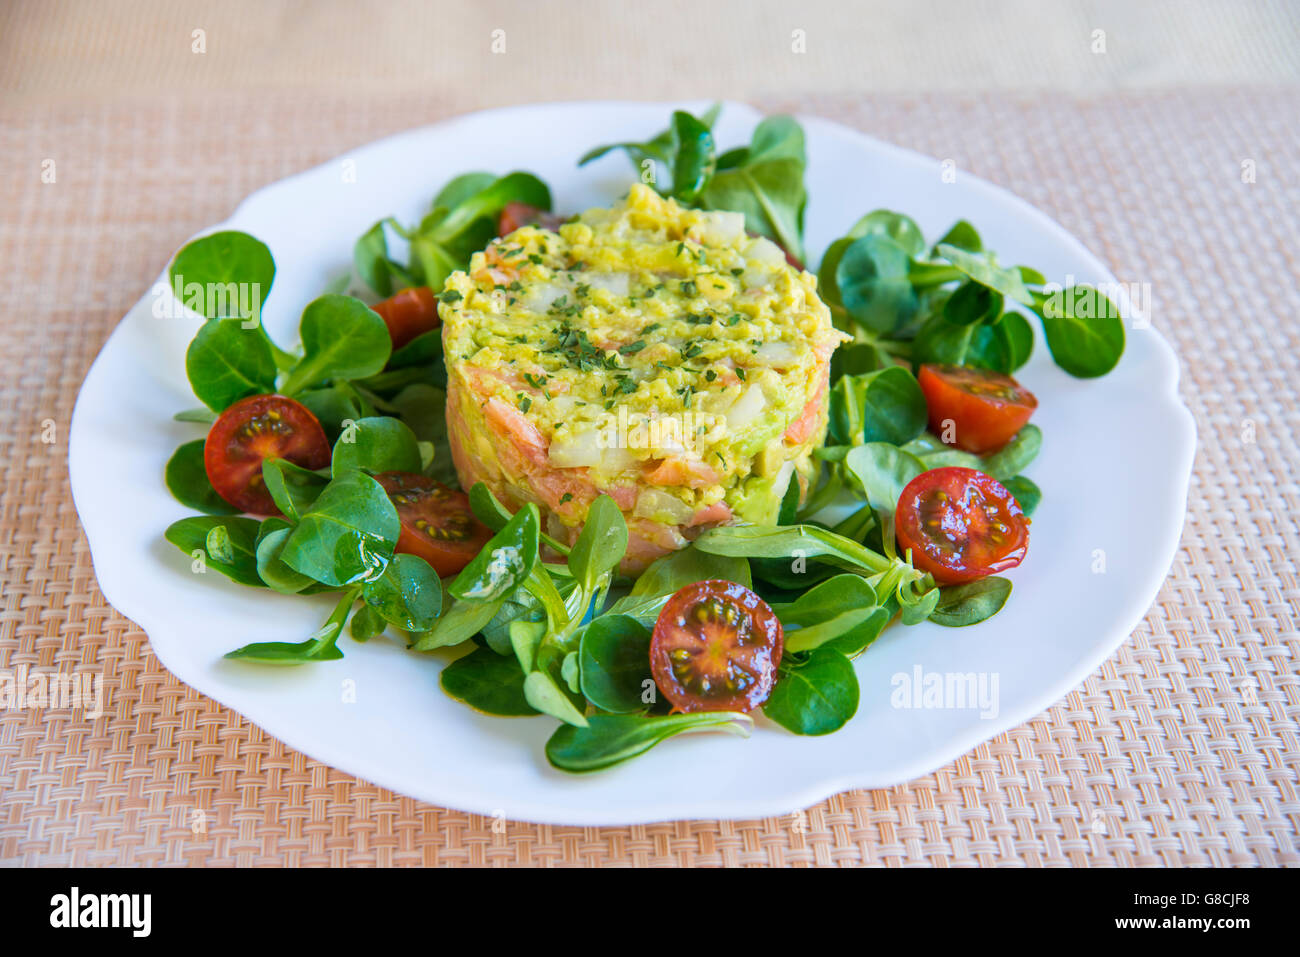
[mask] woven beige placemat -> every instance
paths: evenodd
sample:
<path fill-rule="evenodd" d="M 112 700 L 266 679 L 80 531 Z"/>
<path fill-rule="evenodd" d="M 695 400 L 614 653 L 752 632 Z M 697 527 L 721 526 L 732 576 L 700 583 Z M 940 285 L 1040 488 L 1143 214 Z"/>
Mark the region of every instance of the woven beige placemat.
<path fill-rule="evenodd" d="M 224 217 L 251 190 L 389 132 L 443 118 L 474 105 L 428 97 L 209 96 L 94 107 L 75 101 L 0 106 L 0 483 L 0 672 L 27 667 L 102 673 L 108 713 L 95 721 L 52 707 L 0 711 L 0 862 L 27 864 L 407 864 L 637 865 L 844 864 L 1299 864 L 1297 620 L 1300 490 L 1297 304 L 1300 141 L 1298 93 L 1202 93 L 1101 98 L 875 98 L 758 104 L 824 115 L 938 157 L 1006 186 L 1057 218 L 1113 267 L 1120 281 L 1151 283 L 1153 321 L 1173 343 L 1183 364 L 1182 392 L 1198 423 L 1200 442 L 1182 545 L 1157 602 L 1135 634 L 1084 684 L 1048 710 L 934 773 L 895 788 L 843 793 L 805 812 L 767 820 L 586 828 L 506 823 L 422 804 L 303 757 L 162 670 L 141 630 L 108 607 L 98 589 L 66 484 L 66 430 L 79 382 L 108 333 L 186 236 Z"/>

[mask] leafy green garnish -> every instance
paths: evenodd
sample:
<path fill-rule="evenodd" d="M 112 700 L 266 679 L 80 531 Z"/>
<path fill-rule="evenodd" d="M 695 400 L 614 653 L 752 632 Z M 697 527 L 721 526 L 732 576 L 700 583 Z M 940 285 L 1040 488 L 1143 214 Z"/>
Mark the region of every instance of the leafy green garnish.
<path fill-rule="evenodd" d="M 294 395 L 309 387 L 334 379 L 360 379 L 381 372 L 391 355 L 392 342 L 383 319 L 359 300 L 347 296 L 325 295 L 309 304 L 301 317 L 300 332 L 304 354 L 289 372 L 282 390 L 286 395 Z"/>
<path fill-rule="evenodd" d="M 862 340 L 911 358 L 913 364 L 938 363 L 969 365 L 1010 374 L 1026 363 L 1033 348 L 1033 330 L 1022 314 L 1007 304 L 1026 308 L 1039 316 L 1054 361 L 1071 375 L 1090 378 L 1109 372 L 1119 360 L 1124 348 L 1124 325 L 1114 304 L 1094 288 L 1081 285 L 1049 292 L 1044 275 L 1026 266 L 1003 267 L 970 224 L 960 220 L 929 250 L 919 229 L 911 219 L 888 210 L 876 210 L 863 217 L 825 252 L 819 272 L 820 291 L 841 324 L 854 327 Z"/>
<path fill-rule="evenodd" d="M 205 470 L 204 459 L 205 440 L 199 439 L 182 444 L 168 461 L 165 471 L 165 483 L 176 499 L 188 507 L 210 515 L 234 515 L 239 511 L 221 498 L 213 488 Z"/>
<path fill-rule="evenodd" d="M 803 129 L 789 116 L 766 117 L 756 126 L 748 146 L 732 149 L 719 156 L 711 129 L 721 107 L 715 106 L 699 118 L 681 110 L 673 114 L 669 128 L 646 141 L 611 144 L 588 151 L 579 160 L 580 167 L 616 148 L 626 151 L 647 182 L 646 171 L 659 163 L 668 169 L 669 179 L 661 189 L 657 174 L 649 180 L 662 194 L 676 199 L 685 205 L 744 213 L 747 230 L 772 239 L 799 261 L 804 258 L 802 233 L 807 199 L 804 183 L 806 160 Z"/>
<path fill-rule="evenodd" d="M 387 494 L 377 481 L 361 472 L 354 470 L 332 480 L 302 517 L 285 544 L 281 557 L 288 566 L 322 583 L 337 586 L 372 580 L 380 575 L 392 554 L 400 531 L 400 523 L 395 509 Z"/>
<path fill-rule="evenodd" d="M 948 627 L 958 627 L 978 623 L 994 616 L 1003 607 L 1012 590 L 1011 582 L 1004 578 L 994 576 L 959 585 L 948 586 L 940 589 L 940 596 L 936 606 L 929 616 L 929 620 Z"/>
<path fill-rule="evenodd" d="M 859 701 L 859 686 L 852 664 L 844 654 L 831 649 L 819 648 L 804 655 L 792 656 L 783 663 L 778 680 L 763 709 L 765 715 L 792 732 L 803 735 L 822 735 L 838 730 L 856 713 Z"/>
<path fill-rule="evenodd" d="M 256 549 L 259 524 L 255 519 L 238 516 L 196 516 L 178 520 L 167 528 L 164 537 L 194 561 L 193 570 L 202 571 L 211 568 L 240 584 L 262 587 L 263 583 L 257 572 Z M 208 545 L 210 533 L 219 528 L 224 534 L 224 547 L 219 555 L 213 555 Z"/>
<path fill-rule="evenodd" d="M 195 395 L 215 412 L 220 412 L 241 399 L 274 391 L 278 371 L 272 350 L 260 328 L 248 329 L 237 319 L 215 319 L 207 321 L 192 341 L 186 352 L 186 371 Z"/>
<path fill-rule="evenodd" d="M 652 716 L 600 714 L 590 716 L 585 727 L 561 726 L 546 743 L 546 756 L 552 765 L 566 771 L 578 773 L 600 770 L 641 754 L 670 737 L 692 731 L 717 730 L 748 737 L 753 722 L 747 715 L 733 712 L 706 712 L 705 713 Z"/>
<path fill-rule="evenodd" d="M 432 209 L 414 229 L 408 231 L 391 219 L 382 220 L 371 227 L 355 244 L 353 259 L 358 273 L 368 286 L 381 296 L 391 295 L 398 286 L 427 286 L 438 292 L 453 271 L 467 268 L 471 254 L 484 248 L 496 234 L 498 216 L 509 202 L 518 202 L 544 210 L 551 210 L 551 194 L 545 183 L 530 173 L 514 172 L 500 177 L 485 173 L 467 173 L 449 182 L 434 199 Z M 409 261 L 403 265 L 390 257 L 386 232 L 391 229 L 406 240 L 409 247 Z"/>

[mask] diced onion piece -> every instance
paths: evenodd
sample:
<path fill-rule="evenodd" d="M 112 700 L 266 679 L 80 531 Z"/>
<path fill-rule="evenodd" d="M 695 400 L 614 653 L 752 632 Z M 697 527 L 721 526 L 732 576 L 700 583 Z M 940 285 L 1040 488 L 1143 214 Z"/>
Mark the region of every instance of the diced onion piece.
<path fill-rule="evenodd" d="M 705 214 L 698 230 L 700 241 L 706 245 L 730 245 L 744 234 L 745 214 L 727 211 L 713 211 Z"/>
<path fill-rule="evenodd" d="M 745 251 L 747 265 L 741 278 L 746 290 L 768 285 L 771 281 L 776 269 L 786 263 L 785 255 L 779 246 L 764 237 L 758 237 L 751 242 Z"/>
<path fill-rule="evenodd" d="M 772 487 L 774 492 L 780 490 L 778 501 L 783 500 L 785 495 L 789 489 L 789 482 L 798 480 L 795 477 L 795 464 L 793 460 L 789 460 L 781 468 L 773 482 Z"/>
<path fill-rule="evenodd" d="M 693 518 L 694 509 L 671 494 L 651 487 L 641 489 L 633 513 L 635 517 L 667 522 L 671 524 L 685 524 Z"/>
<path fill-rule="evenodd" d="M 777 368 L 789 367 L 797 362 L 798 354 L 793 344 L 789 342 L 777 341 L 763 344 L 757 348 L 756 357 L 766 365 Z"/>
<path fill-rule="evenodd" d="M 570 395 L 558 395 L 551 397 L 547 405 L 547 411 L 558 421 L 564 421 L 573 413 L 577 406 L 577 400 Z"/>
<path fill-rule="evenodd" d="M 527 291 L 521 303 L 523 307 L 532 312 L 545 314 L 557 299 L 568 294 L 570 290 L 565 286 L 554 283 L 537 283 L 527 287 Z"/>
<path fill-rule="evenodd" d="M 690 420 L 670 415 L 660 417 L 647 424 L 647 435 L 651 454 L 655 457 L 665 457 L 686 451 L 686 439 L 695 437 L 683 435 L 683 431 Z"/>
<path fill-rule="evenodd" d="M 599 433 L 594 430 L 585 430 L 578 432 L 559 430 L 553 436 L 548 449 L 548 460 L 552 466 L 563 468 L 576 467 L 590 467 L 599 463 L 602 456 L 608 450 L 600 448 Z"/>
<path fill-rule="evenodd" d="M 562 468 L 589 467 L 612 473 L 633 467 L 638 463 L 635 455 L 626 448 L 608 447 L 611 443 L 601 441 L 602 432 L 595 428 L 587 428 L 580 431 L 560 430 L 553 436 L 548 449 L 548 461 L 553 467 Z"/>
<path fill-rule="evenodd" d="M 772 266 L 778 266 L 787 262 L 785 254 L 779 246 L 765 237 L 756 237 L 745 250 L 745 257 L 752 263 L 760 263 Z"/>
<path fill-rule="evenodd" d="M 745 429 L 755 422 L 762 413 L 766 407 L 766 399 L 761 388 L 755 385 L 751 385 L 744 390 L 739 397 L 726 411 L 725 415 L 729 429 L 737 431 Z"/>
<path fill-rule="evenodd" d="M 630 274 L 626 272 L 588 272 L 583 274 L 583 281 L 593 288 L 602 289 L 617 297 L 627 297 L 630 292 Z"/>

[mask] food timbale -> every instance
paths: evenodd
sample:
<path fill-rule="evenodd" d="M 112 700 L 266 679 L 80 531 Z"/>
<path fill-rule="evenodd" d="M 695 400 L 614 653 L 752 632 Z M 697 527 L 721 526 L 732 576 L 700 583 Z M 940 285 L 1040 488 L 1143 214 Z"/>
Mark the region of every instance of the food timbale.
<path fill-rule="evenodd" d="M 447 281 L 439 306 L 448 378 L 447 417 L 452 458 L 464 488 L 483 481 L 510 509 L 534 501 L 545 513 L 551 535 L 572 541 L 582 526 L 590 503 L 601 494 L 612 496 L 626 516 L 631 541 L 622 570 L 633 573 L 711 526 L 736 521 L 772 524 L 791 480 L 805 489 L 813 468 L 811 454 L 825 437 L 830 354 L 845 337 L 835 329 L 811 274 L 793 269 L 777 244 L 747 235 L 741 213 L 687 209 L 641 185 L 634 185 L 625 201 L 609 209 L 592 209 L 554 232 L 529 224 L 495 241 Z"/>

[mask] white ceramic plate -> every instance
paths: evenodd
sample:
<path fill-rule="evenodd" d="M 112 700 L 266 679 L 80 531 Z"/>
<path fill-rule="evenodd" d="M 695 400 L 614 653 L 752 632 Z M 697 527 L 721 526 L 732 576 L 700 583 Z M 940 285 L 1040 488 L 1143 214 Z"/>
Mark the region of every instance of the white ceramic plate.
<path fill-rule="evenodd" d="M 847 788 L 889 786 L 925 773 L 1050 706 L 1093 671 L 1144 616 L 1167 571 L 1179 540 L 1195 441 L 1193 420 L 1176 395 L 1176 358 L 1158 332 L 1130 327 L 1127 352 L 1115 372 L 1100 380 L 1076 381 L 1052 365 L 1040 333 L 1033 359 L 1017 376 L 1039 397 L 1044 446 L 1028 472 L 1044 490 L 1026 562 L 1011 575 L 1016 587 L 1007 607 L 990 622 L 964 629 L 892 626 L 857 663 L 862 699 L 856 718 L 835 735 L 801 739 L 760 718 L 750 740 L 724 735 L 683 736 L 606 773 L 571 777 L 547 765 L 542 746 L 557 724 L 551 718 L 501 719 L 476 713 L 440 691 L 437 674 L 446 660 L 409 654 L 392 641 L 344 642 L 345 660 L 296 668 L 259 667 L 222 660 L 223 652 L 252 641 L 301 640 L 318 627 L 332 603 L 238 587 L 215 573 L 200 575 L 161 535 L 168 524 L 188 513 L 163 487 L 163 465 L 178 443 L 201 435 L 200 427 L 172 421 L 173 412 L 198 405 L 185 380 L 183 356 L 198 319 L 154 317 L 155 296 L 147 293 L 116 328 L 85 379 L 72 420 L 69 460 L 73 492 L 102 590 L 114 607 L 144 627 L 161 662 L 185 682 L 245 715 L 295 749 L 382 786 L 444 806 L 528 821 L 597 825 L 688 818 L 748 818 L 794 811 Z M 557 210 L 574 211 L 614 201 L 630 182 L 630 163 L 615 154 L 579 171 L 576 157 L 597 143 L 641 138 L 665 125 L 671 107 L 663 104 L 595 103 L 532 106 L 479 113 L 385 139 L 252 194 L 220 228 L 245 230 L 270 245 L 279 270 L 263 316 L 279 342 L 293 343 L 301 308 L 349 266 L 353 239 L 384 214 L 414 222 L 446 179 L 465 170 L 533 170 L 552 186 Z M 1108 270 L 1061 227 L 1017 198 L 964 172 L 944 183 L 938 162 L 819 119 L 808 118 L 808 250 L 819 253 L 866 211 L 884 206 L 907 212 L 934 238 L 960 217 L 973 221 L 1004 262 L 1030 263 L 1055 281 L 1114 282 Z M 919 675 L 985 675 L 987 692 L 996 678 L 996 707 L 901 707 L 902 676 Z M 746 142 L 758 113 L 729 103 L 716 128 L 724 147 Z"/>

